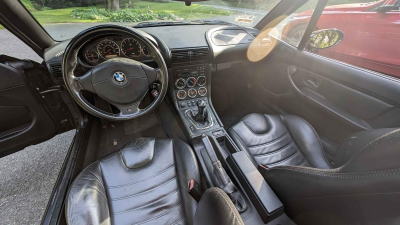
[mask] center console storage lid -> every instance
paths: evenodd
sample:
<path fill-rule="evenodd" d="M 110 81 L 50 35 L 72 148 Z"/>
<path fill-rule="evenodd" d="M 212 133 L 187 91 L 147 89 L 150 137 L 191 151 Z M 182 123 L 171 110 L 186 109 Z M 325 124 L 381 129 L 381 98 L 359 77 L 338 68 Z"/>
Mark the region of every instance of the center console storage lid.
<path fill-rule="evenodd" d="M 241 151 L 228 156 L 227 161 L 229 165 L 241 183 L 247 194 L 258 212 L 265 223 L 269 222 L 276 218 L 284 213 L 283 205 L 274 192 L 267 183 L 254 165 L 248 157 L 245 152 Z"/>

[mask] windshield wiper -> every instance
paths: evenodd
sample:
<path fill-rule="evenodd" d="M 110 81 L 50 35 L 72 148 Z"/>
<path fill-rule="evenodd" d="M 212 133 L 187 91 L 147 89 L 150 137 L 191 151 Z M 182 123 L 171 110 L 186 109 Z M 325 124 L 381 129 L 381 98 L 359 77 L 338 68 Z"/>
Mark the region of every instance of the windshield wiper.
<path fill-rule="evenodd" d="M 233 25 L 237 26 L 237 25 L 232 23 L 220 20 L 193 20 L 189 21 L 161 21 L 143 22 L 139 23 L 132 27 L 135 28 L 151 27 L 166 26 L 185 25 Z"/>
<path fill-rule="evenodd" d="M 194 22 L 206 25 L 232 25 L 237 26 L 237 25 L 226 21 L 220 20 L 192 20 L 192 22 Z"/>
<path fill-rule="evenodd" d="M 189 25 L 194 24 L 190 21 L 155 21 L 151 22 L 143 22 L 136 24 L 138 25 L 133 26 L 133 28 L 152 27 L 163 26 L 186 25 Z"/>

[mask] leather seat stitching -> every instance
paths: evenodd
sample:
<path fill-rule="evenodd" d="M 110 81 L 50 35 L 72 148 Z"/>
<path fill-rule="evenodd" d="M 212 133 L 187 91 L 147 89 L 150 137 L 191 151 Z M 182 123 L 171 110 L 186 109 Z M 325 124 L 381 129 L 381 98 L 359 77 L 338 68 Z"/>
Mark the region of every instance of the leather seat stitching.
<path fill-rule="evenodd" d="M 262 136 L 270 132 L 269 131 L 269 130 L 265 133 L 260 134 L 256 133 L 243 121 L 241 121 L 254 135 L 258 136 Z"/>
<path fill-rule="evenodd" d="M 137 225 L 144 224 L 151 221 L 155 219 L 157 219 L 165 215 L 166 215 L 172 211 L 177 208 L 181 205 L 181 202 L 179 203 L 175 206 L 166 212 L 162 214 L 147 220 L 136 224 Z"/>
<path fill-rule="evenodd" d="M 304 160 L 299 164 L 298 165 L 298 166 L 302 166 L 306 161 L 305 157 Z"/>
<path fill-rule="evenodd" d="M 117 215 L 126 213 L 140 209 L 141 209 L 154 204 L 169 197 L 174 194 L 178 192 L 179 190 L 180 189 L 176 189 L 176 190 L 163 197 L 158 199 L 155 201 L 149 203 L 142 206 L 137 207 L 129 210 L 118 212 L 113 213 L 116 215 Z"/>
<path fill-rule="evenodd" d="M 235 221 L 236 221 L 240 224 L 241 224 L 245 225 L 244 224 L 242 221 L 238 220 L 238 216 L 239 218 L 240 216 L 236 208 L 231 206 L 233 205 L 228 203 L 232 201 L 231 200 L 225 197 L 226 193 L 221 190 L 221 189 L 216 188 L 214 189 L 211 191 L 216 191 L 221 193 L 221 194 L 217 196 L 221 196 L 224 199 L 227 204 L 231 209 L 232 213 L 233 212 L 235 216 Z"/>
<path fill-rule="evenodd" d="M 166 182 L 155 187 L 142 192 L 127 196 L 118 198 L 111 199 L 112 201 L 116 201 L 130 198 L 138 196 L 152 191 L 169 183 L 175 180 L 176 180 L 176 175 L 175 177 Z"/>
<path fill-rule="evenodd" d="M 271 152 L 263 153 L 264 154 L 259 154 L 255 155 L 253 154 L 254 157 L 268 155 L 274 154 L 285 150 L 286 149 L 291 145 L 293 145 L 291 144 L 295 142 L 292 140 L 291 142 L 281 148 L 278 149 Z"/>
<path fill-rule="evenodd" d="M 399 129 L 386 133 L 377 138 L 365 146 L 359 151 L 345 164 L 341 167 L 338 168 L 342 168 L 346 166 L 345 165 L 349 164 L 349 162 L 353 160 L 356 156 L 360 154 L 367 149 L 372 145 L 379 141 L 389 139 L 387 138 L 391 138 L 391 135 L 396 133 L 400 131 L 400 129 Z"/>
<path fill-rule="evenodd" d="M 324 149 L 318 134 L 317 133 L 311 124 L 307 121 L 301 117 L 294 115 L 292 116 L 296 116 L 294 117 L 298 118 L 305 122 L 311 129 L 316 137 L 316 140 L 317 138 L 319 144 L 322 151 L 322 153 L 327 164 L 331 168 L 332 168 L 332 164 L 327 160 Z M 282 120 L 283 122 L 284 120 L 284 118 L 283 120 L 282 115 L 280 115 L 280 116 Z"/>
<path fill-rule="evenodd" d="M 109 186 L 108 189 L 118 188 L 128 186 L 142 182 L 155 177 L 162 174 L 171 169 L 176 166 L 174 164 L 170 166 L 156 174 L 152 176 L 146 178 L 142 180 L 137 181 L 130 183 L 119 185 L 113 186 Z"/>
<path fill-rule="evenodd" d="M 286 132 L 286 133 L 274 140 L 264 143 L 260 144 L 247 146 L 249 147 L 247 148 L 253 148 L 265 146 L 272 144 L 281 140 L 288 135 L 288 132 Z"/>
<path fill-rule="evenodd" d="M 184 219 L 186 218 L 184 217 L 179 218 L 177 221 L 176 221 L 169 225 L 174 225 L 183 220 Z"/>
<path fill-rule="evenodd" d="M 380 195 L 384 195 L 399 194 L 400 192 L 372 192 L 372 193 L 354 194 L 335 195 L 327 195 L 311 197 L 303 198 L 296 198 L 288 200 L 288 202 L 292 202 L 304 200 L 310 199 L 321 198 L 325 198 L 342 197 L 346 197 L 359 196 L 363 196 Z"/>
<path fill-rule="evenodd" d="M 282 167 L 277 167 L 271 168 L 269 172 L 273 170 L 287 170 L 314 175 L 318 175 L 330 177 L 343 178 L 366 178 L 380 176 L 385 176 L 400 175 L 400 168 L 390 170 L 372 171 L 359 172 L 347 173 L 330 172 L 315 171 L 301 167 L 281 166 Z"/>
<path fill-rule="evenodd" d="M 298 149 L 295 153 L 289 156 L 285 159 L 281 160 L 280 161 L 269 164 L 265 164 L 265 165 L 270 166 L 276 165 L 289 160 L 293 158 L 294 158 L 294 156 L 298 154 L 300 152 Z"/>

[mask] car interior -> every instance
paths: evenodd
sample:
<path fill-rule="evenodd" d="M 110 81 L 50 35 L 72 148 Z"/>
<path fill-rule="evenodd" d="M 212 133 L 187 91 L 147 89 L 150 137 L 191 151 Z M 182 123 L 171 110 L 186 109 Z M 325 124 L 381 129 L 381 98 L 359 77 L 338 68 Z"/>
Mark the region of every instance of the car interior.
<path fill-rule="evenodd" d="M 275 37 L 272 30 L 289 15 L 305 4 L 308 0 L 281 0 L 254 28 L 225 23 L 147 23 L 130 26 L 105 24 L 91 27 L 64 41 L 54 41 L 19 2 L 6 0 L 0 3 L 0 23 L 44 58 L 42 64 L 0 54 L 0 153 L 2 157 L 72 129 L 77 131 L 43 218 L 42 224 L 266 224 L 274 225 L 309 224 L 400 224 L 400 80 L 394 77 L 315 54 L 318 50 L 337 45 L 347 35 L 338 29 L 314 30 L 328 0 L 319 0 L 297 47 Z M 320 41 L 332 36 L 327 46 Z"/>

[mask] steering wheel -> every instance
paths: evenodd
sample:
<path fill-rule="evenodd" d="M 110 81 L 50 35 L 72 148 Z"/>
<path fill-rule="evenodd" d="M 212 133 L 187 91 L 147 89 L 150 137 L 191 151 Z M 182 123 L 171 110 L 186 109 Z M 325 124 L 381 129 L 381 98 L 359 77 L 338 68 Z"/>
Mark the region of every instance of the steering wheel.
<path fill-rule="evenodd" d="M 64 54 L 62 65 L 62 75 L 67 89 L 73 98 L 84 110 L 93 115 L 100 118 L 116 121 L 127 120 L 139 117 L 149 113 L 155 109 L 161 102 L 165 96 L 168 85 L 168 73 L 166 64 L 161 54 L 152 42 L 137 30 L 126 27 L 114 25 L 100 25 L 83 31 L 73 38 L 68 45 Z M 114 58 L 106 61 L 98 65 L 80 77 L 74 76 L 74 70 L 77 64 L 78 53 L 83 45 L 94 38 L 107 35 L 107 34 L 128 36 L 136 39 L 143 43 L 150 53 L 150 55 L 160 67 L 155 69 L 133 59 L 121 58 Z M 120 110 L 119 115 L 104 111 L 94 106 L 83 97 L 82 92 L 84 90 L 95 94 Z M 151 84 L 156 82 L 161 84 L 158 97 L 148 106 L 144 109 L 139 108 L 140 103 L 148 91 Z"/>

